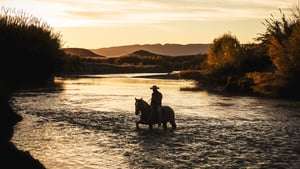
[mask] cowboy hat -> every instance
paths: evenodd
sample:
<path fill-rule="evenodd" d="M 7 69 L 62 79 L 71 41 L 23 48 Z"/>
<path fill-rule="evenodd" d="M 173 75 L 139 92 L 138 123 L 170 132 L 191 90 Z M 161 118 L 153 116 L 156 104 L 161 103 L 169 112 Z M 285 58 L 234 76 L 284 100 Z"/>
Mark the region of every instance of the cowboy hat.
<path fill-rule="evenodd" d="M 155 85 L 154 85 L 149 89 L 159 89 L 159 87 Z"/>

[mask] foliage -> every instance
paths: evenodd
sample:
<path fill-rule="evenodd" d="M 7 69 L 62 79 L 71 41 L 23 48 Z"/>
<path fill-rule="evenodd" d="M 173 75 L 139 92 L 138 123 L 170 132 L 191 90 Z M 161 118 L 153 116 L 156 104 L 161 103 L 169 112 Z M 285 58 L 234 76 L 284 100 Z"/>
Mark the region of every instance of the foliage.
<path fill-rule="evenodd" d="M 289 62 L 287 70 L 283 71 L 285 72 L 290 76 L 295 79 L 298 79 L 300 75 L 300 18 L 299 18 L 293 28 L 291 35 L 285 43 L 287 54 L 287 58 L 285 59 Z M 278 67 L 280 67 L 279 65 Z"/>
<path fill-rule="evenodd" d="M 298 87 L 300 83 L 298 79 L 300 75 L 300 23 L 300 11 L 298 6 L 291 9 L 293 15 L 289 20 L 284 13 L 280 9 L 280 13 L 282 14 L 281 20 L 277 20 L 273 18 L 273 16 L 265 21 L 265 24 L 267 28 L 265 33 L 261 34 L 262 35 L 256 39 L 261 42 L 260 45 L 266 48 L 269 57 L 273 64 L 275 68 L 274 75 L 267 75 L 263 74 L 259 76 L 257 72 L 255 76 L 252 75 L 248 76 L 254 79 L 261 76 L 265 77 L 269 77 L 268 79 L 269 83 L 268 84 L 269 88 L 276 89 L 273 94 L 285 96 L 291 96 L 300 95 Z M 254 91 L 264 93 L 265 86 L 263 82 L 256 80 L 255 84 L 253 87 Z"/>
<path fill-rule="evenodd" d="M 300 92 L 299 86 L 300 84 L 299 77 L 300 79 L 300 10 L 298 6 L 295 6 L 295 8 L 291 9 L 292 14 L 292 18 L 288 18 L 280 9 L 282 16 L 278 21 L 271 14 L 271 18 L 265 20 L 266 32 L 262 34 L 256 39 L 259 43 L 257 44 L 248 44 L 240 45 L 238 39 L 234 36 L 227 33 L 215 39 L 209 50 L 206 67 L 206 71 L 202 71 L 199 75 L 186 73 L 185 76 L 193 77 L 193 79 L 199 79 L 198 82 L 218 88 L 220 87 L 225 90 L 238 91 L 250 91 L 267 96 L 280 97 L 299 98 Z"/>
<path fill-rule="evenodd" d="M 253 72 L 245 74 L 245 77 L 253 80 L 253 84 L 252 89 L 254 93 L 263 94 L 261 95 L 267 96 L 271 96 L 276 97 L 280 95 L 280 89 L 285 86 L 287 85 L 285 80 L 281 78 L 278 78 L 274 73 L 270 72 Z"/>
<path fill-rule="evenodd" d="M 210 47 L 209 49 L 207 61 L 207 65 L 211 72 L 220 72 L 223 74 L 231 74 L 239 65 L 239 57 L 241 53 L 241 47 L 239 42 L 237 38 L 229 33 L 224 33 L 221 37 L 214 39 L 213 43 Z"/>
<path fill-rule="evenodd" d="M 276 69 L 276 75 L 287 78 L 293 77 L 299 73 L 299 62 L 300 57 L 299 53 L 300 49 L 299 42 L 300 44 L 300 11 L 298 6 L 296 6 L 291 10 L 294 16 L 289 20 L 284 13 L 280 10 L 282 16 L 280 21 L 274 19 L 273 17 L 267 20 L 266 20 L 265 24 L 267 28 L 266 32 L 257 39 L 260 40 L 263 46 L 264 44 L 268 50 L 268 54 L 272 62 Z"/>
<path fill-rule="evenodd" d="M 52 78 L 59 59 L 57 58 L 64 53 L 60 50 L 60 44 L 61 42 L 59 33 L 54 33 L 51 27 L 40 19 L 27 14 L 24 12 L 2 7 L 0 13 L 0 33 L 1 53 L 0 72 L 2 80 L 6 81 L 11 86 L 18 86 L 45 82 Z"/>
<path fill-rule="evenodd" d="M 239 72 L 242 74 L 249 72 L 267 72 L 275 70 L 270 59 L 268 56 L 267 50 L 261 45 L 257 44 L 247 44 L 245 45 L 244 45 L 242 50 L 243 52 L 241 58 L 242 58 L 240 62 Z"/>

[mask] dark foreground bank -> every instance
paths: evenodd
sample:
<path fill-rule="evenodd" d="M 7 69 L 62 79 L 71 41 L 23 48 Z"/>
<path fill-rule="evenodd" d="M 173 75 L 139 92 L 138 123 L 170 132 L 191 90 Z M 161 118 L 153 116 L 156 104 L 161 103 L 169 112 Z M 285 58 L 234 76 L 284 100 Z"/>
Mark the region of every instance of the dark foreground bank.
<path fill-rule="evenodd" d="M 31 156 L 30 152 L 21 150 L 19 150 L 11 140 L 13 136 L 14 132 L 14 129 L 15 125 L 23 120 L 22 116 L 21 116 L 14 111 L 13 111 L 9 102 L 7 98 L 2 98 L 1 96 L 0 107 L 0 151 L 0 157 L 1 161 L 0 164 L 0 168 L 6 168 L 15 169 L 19 168 L 38 169 L 43 169 L 46 167 L 38 160 Z M 1 94 L 5 93 L 6 92 L 2 92 Z"/>

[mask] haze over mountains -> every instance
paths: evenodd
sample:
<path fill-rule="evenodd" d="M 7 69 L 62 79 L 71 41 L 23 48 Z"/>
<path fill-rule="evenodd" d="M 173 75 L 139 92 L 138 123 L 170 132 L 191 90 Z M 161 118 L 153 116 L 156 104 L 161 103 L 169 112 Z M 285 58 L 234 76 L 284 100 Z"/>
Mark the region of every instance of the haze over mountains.
<path fill-rule="evenodd" d="M 94 49 L 88 49 L 95 53 L 102 56 L 110 57 L 121 56 L 127 54 L 132 53 L 136 51 L 143 50 L 154 53 L 163 55 L 172 56 L 194 55 L 199 54 L 203 54 L 207 53 L 209 48 L 210 44 L 188 44 L 184 45 L 180 44 L 148 44 L 142 45 L 136 44 L 138 45 L 133 45 L 117 46 L 104 48 Z"/>
<path fill-rule="evenodd" d="M 105 57 L 101 55 L 99 55 L 88 49 L 80 48 L 64 48 L 64 50 L 63 48 L 64 52 L 70 55 L 74 55 L 82 57 Z"/>

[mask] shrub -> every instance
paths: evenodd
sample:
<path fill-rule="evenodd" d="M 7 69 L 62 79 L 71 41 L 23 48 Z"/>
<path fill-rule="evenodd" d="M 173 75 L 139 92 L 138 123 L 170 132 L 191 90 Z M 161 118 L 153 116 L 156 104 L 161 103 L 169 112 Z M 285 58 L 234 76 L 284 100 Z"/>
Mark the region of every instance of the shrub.
<path fill-rule="evenodd" d="M 6 8 L 1 8 L 0 15 L 0 30 L 1 38 L 0 36 L 1 51 L 0 74 L 2 79 L 11 86 L 14 87 L 31 84 L 42 83 L 52 79 L 59 58 L 63 53 L 61 49 L 61 37 L 59 33 L 54 33 L 53 29 L 45 22 L 38 18 L 27 14 L 24 12 Z"/>
<path fill-rule="evenodd" d="M 240 50 L 241 50 L 240 44 L 236 37 L 228 33 L 225 34 L 218 38 L 214 39 L 213 44 L 210 46 L 208 54 L 207 63 L 208 68 L 213 72 L 224 72 L 224 74 L 230 74 L 233 70 L 238 64 L 238 58 L 240 54 Z"/>

